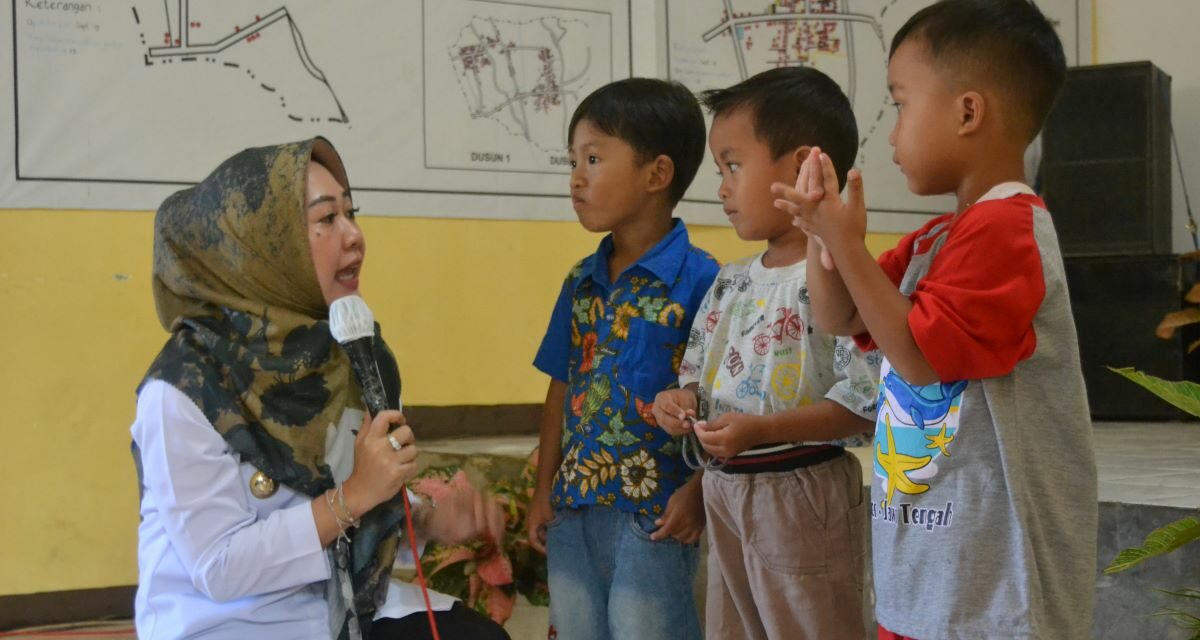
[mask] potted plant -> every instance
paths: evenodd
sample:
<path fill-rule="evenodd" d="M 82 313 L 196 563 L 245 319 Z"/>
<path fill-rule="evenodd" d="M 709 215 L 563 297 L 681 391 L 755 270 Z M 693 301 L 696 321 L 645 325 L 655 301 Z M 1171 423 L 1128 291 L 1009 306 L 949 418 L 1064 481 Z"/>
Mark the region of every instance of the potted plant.
<path fill-rule="evenodd" d="M 1200 541 L 1200 521 L 1195 517 L 1187 517 L 1154 530 L 1146 538 L 1142 545 L 1122 550 L 1104 570 L 1105 574 L 1112 574 L 1124 571 L 1154 557 L 1169 553 L 1185 545 Z M 1109 368 L 1115 372 L 1138 384 L 1173 405 L 1200 419 L 1200 385 L 1190 381 L 1169 381 L 1129 368 Z M 1151 615 L 1171 618 L 1178 625 L 1193 632 L 1192 640 L 1200 640 L 1200 588 L 1191 587 L 1174 590 L 1161 590 L 1161 592 L 1178 600 L 1180 604 L 1163 608 Z M 1170 338 L 1173 334 L 1174 328 L 1164 336 L 1160 325 L 1159 337 Z M 1194 342 L 1188 350 L 1195 349 L 1199 344 Z M 1188 295 L 1198 294 L 1199 286 Z M 1187 323 L 1176 323 L 1175 328 Z M 1200 322 L 1199 318 L 1190 322 Z M 1188 576 L 1194 579 L 1198 576 Z"/>
<path fill-rule="evenodd" d="M 526 535 L 526 516 L 533 493 L 536 476 L 537 449 L 534 449 L 518 478 L 500 478 L 491 483 L 490 492 L 504 504 L 506 525 L 501 543 L 478 541 L 452 546 L 427 543 L 420 562 L 429 588 L 458 598 L 466 604 L 503 625 L 511 616 L 517 595 L 523 595 L 532 605 L 547 606 L 549 601 L 545 556 L 530 547 Z M 459 464 L 427 468 L 409 483 L 413 492 L 438 501 L 460 487 L 471 483 Z"/>

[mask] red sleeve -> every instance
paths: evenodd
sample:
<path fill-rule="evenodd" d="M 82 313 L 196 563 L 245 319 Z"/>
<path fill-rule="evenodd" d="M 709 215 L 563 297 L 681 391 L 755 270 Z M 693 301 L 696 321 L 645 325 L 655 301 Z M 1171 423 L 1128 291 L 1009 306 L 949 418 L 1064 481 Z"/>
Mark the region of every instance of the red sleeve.
<path fill-rule="evenodd" d="M 942 381 L 996 377 L 1008 374 L 1019 361 L 1029 357 L 1036 347 L 1033 320 L 1046 294 L 1040 255 L 1033 231 L 1033 213 L 1028 198 L 1010 198 L 982 203 L 965 211 L 950 230 L 945 243 L 934 258 L 926 276 L 920 280 L 910 298 L 913 306 L 908 319 L 915 343 Z"/>
<path fill-rule="evenodd" d="M 898 288 L 912 258 L 914 248 L 918 238 L 924 237 L 930 229 L 948 220 L 951 216 L 941 216 L 934 219 L 919 229 L 901 238 L 897 246 L 882 253 L 877 260 L 878 264 L 892 283 Z M 852 337 L 858 346 L 863 352 L 878 349 L 873 339 L 867 331 Z"/>

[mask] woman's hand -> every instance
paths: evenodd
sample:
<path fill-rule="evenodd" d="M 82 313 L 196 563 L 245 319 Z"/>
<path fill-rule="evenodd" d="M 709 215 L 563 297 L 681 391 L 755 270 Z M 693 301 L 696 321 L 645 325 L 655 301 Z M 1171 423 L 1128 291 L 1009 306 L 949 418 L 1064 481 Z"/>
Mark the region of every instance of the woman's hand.
<path fill-rule="evenodd" d="M 367 416 L 355 439 L 355 457 L 353 471 L 342 487 L 346 504 L 354 518 L 358 518 L 379 504 L 393 498 L 408 480 L 415 476 L 418 470 L 415 462 L 418 452 L 411 429 L 406 424 L 405 418 L 397 411 L 389 410 L 382 412 L 367 424 Z M 400 425 L 394 431 L 388 432 L 392 425 Z"/>
<path fill-rule="evenodd" d="M 502 507 L 496 499 L 482 493 L 470 486 L 455 488 L 450 496 L 438 502 L 421 522 L 424 536 L 442 544 L 453 545 L 481 538 L 485 538 L 498 544 L 504 534 L 505 524 Z"/>

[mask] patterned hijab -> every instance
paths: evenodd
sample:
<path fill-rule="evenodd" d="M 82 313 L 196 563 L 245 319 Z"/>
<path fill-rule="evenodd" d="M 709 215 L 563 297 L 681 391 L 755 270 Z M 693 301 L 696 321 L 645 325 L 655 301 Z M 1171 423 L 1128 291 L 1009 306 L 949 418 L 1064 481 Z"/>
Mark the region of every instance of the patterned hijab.
<path fill-rule="evenodd" d="M 348 358 L 331 336 L 326 319 L 328 310 L 317 280 L 309 246 L 305 202 L 309 158 L 327 167 L 341 185 L 350 188 L 341 159 L 327 139 L 243 150 L 224 162 L 200 184 L 173 194 L 160 206 L 155 219 L 153 287 L 159 320 L 172 335 L 142 380 L 164 380 L 192 399 L 237 455 L 276 482 L 314 498 L 335 485 L 325 454 L 327 429 L 339 423 L 346 408 L 363 409 L 360 391 L 352 377 Z M 358 626 L 366 633 L 378 605 L 382 602 L 398 544 L 397 531 L 404 514 L 395 500 L 366 513 L 348 548 L 339 541 L 334 550 L 338 591 L 331 598 L 331 622 L 336 627 L 342 619 L 340 637 L 354 637 Z M 381 370 L 396 370 L 389 351 L 378 340 Z"/>

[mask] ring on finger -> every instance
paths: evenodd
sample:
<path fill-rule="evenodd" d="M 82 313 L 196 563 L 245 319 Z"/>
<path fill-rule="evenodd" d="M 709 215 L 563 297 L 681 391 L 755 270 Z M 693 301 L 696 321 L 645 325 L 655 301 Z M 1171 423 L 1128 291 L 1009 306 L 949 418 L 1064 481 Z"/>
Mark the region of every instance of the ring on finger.
<path fill-rule="evenodd" d="M 403 445 L 400 442 L 394 435 L 388 434 L 386 437 L 394 451 L 400 451 Z"/>

